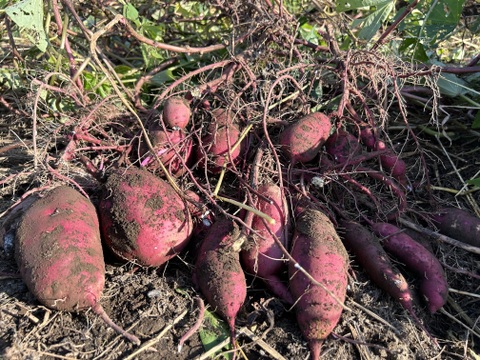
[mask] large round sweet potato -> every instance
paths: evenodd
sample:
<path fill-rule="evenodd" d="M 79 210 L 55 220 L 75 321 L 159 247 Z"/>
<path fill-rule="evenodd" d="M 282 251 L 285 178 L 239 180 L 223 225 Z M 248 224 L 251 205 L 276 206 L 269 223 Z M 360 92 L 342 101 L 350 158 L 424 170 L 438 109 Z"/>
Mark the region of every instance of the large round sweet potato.
<path fill-rule="evenodd" d="M 187 244 L 192 232 L 192 221 L 183 201 L 170 184 L 145 170 L 132 167 L 128 169 L 117 170 L 108 177 L 100 203 L 100 209 L 101 229 L 107 245 L 117 256 L 124 259 L 134 261 L 144 266 L 160 266 L 180 252 Z"/>

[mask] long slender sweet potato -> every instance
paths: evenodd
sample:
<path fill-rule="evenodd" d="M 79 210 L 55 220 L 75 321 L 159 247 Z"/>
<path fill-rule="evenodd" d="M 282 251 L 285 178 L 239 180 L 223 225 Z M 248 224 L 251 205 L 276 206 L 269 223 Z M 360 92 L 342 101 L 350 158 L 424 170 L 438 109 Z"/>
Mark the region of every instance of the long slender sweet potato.
<path fill-rule="evenodd" d="M 279 141 L 284 153 L 291 161 L 303 163 L 313 160 L 319 152 L 321 147 L 329 137 L 332 126 L 329 117 L 322 113 L 316 112 L 305 116 L 294 123 L 285 128 L 280 135 Z"/>
<path fill-rule="evenodd" d="M 342 239 L 348 250 L 355 255 L 355 259 L 361 266 L 376 285 L 386 292 L 400 303 L 417 322 L 419 321 L 414 311 L 412 296 L 409 286 L 403 275 L 399 271 L 391 262 L 389 256 L 382 247 L 379 240 L 369 229 L 354 221 L 340 220 L 339 225 L 342 229 L 341 233 Z"/>
<path fill-rule="evenodd" d="M 56 310 L 77 311 L 91 307 L 106 323 L 130 340 L 138 344 L 140 339 L 127 333 L 112 322 L 99 303 L 105 283 L 105 266 L 100 236 L 99 225 L 96 210 L 92 203 L 78 192 L 68 186 L 61 186 L 54 189 L 44 197 L 34 202 L 25 212 L 20 222 L 16 233 L 15 256 L 22 277 L 28 288 L 39 301 L 46 306 Z"/>
<path fill-rule="evenodd" d="M 377 223 L 372 225 L 372 230 L 383 239 L 382 245 L 386 251 L 390 253 L 405 264 L 410 270 L 416 273 L 420 280 L 419 290 L 426 299 L 428 308 L 431 313 L 438 311 L 446 302 L 448 294 L 448 284 L 442 267 L 437 258 L 424 247 L 394 225 L 386 223 Z"/>
<path fill-rule="evenodd" d="M 293 303 L 292 296 L 279 275 L 286 267 L 282 250 L 275 240 L 274 236 L 280 241 L 285 248 L 288 248 L 288 229 L 289 225 L 288 206 L 279 186 L 272 183 L 268 183 L 258 187 L 258 192 L 266 197 L 259 199 L 256 205 L 257 209 L 275 219 L 275 224 L 268 224 L 262 217 L 254 216 L 252 223 L 252 229 L 254 232 L 249 238 L 249 242 L 241 253 L 241 258 L 243 265 L 247 272 L 257 275 L 263 280 L 269 289 L 274 294 L 289 304 Z"/>
<path fill-rule="evenodd" d="M 296 219 L 291 255 L 306 272 L 310 274 L 315 280 L 324 285 L 328 292 L 322 287 L 313 283 L 303 272 L 299 271 L 293 262 L 289 262 L 290 290 L 296 302 L 295 308 L 297 321 L 304 336 L 309 344 L 312 360 L 319 359 L 322 343 L 338 323 L 343 309 L 341 305 L 345 302 L 347 283 L 348 255 L 329 218 L 318 210 L 305 209 Z"/>
<path fill-rule="evenodd" d="M 246 298 L 246 281 L 244 273 L 240 263 L 239 254 L 240 249 L 235 243 L 238 239 L 240 232 L 237 225 L 229 219 L 220 219 L 212 225 L 203 241 L 195 263 L 195 271 L 193 275 L 193 281 L 200 290 L 210 304 L 220 316 L 226 320 L 230 328 L 232 342 L 234 345 L 235 333 L 235 319 Z"/>
<path fill-rule="evenodd" d="M 134 261 L 144 266 L 160 266 L 183 250 L 189 241 L 193 228 L 192 220 L 184 202 L 169 183 L 157 177 L 146 170 L 132 167 L 127 169 L 120 169 L 110 174 L 104 187 L 99 206 L 100 210 L 101 230 L 107 245 L 119 258 Z"/>
<path fill-rule="evenodd" d="M 435 224 L 438 228 L 440 233 L 444 234 L 457 240 L 480 248 L 480 219 L 466 211 L 458 208 L 448 207 L 450 208 L 445 208 L 431 215 L 431 217 Z"/>

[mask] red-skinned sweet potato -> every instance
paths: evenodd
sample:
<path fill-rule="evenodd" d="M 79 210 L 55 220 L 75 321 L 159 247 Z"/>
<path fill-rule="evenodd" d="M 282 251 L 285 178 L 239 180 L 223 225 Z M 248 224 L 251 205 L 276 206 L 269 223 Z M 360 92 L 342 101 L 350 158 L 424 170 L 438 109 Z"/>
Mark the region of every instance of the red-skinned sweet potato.
<path fill-rule="evenodd" d="M 237 225 L 229 219 L 220 219 L 211 226 L 203 241 L 197 256 L 193 277 L 193 281 L 205 297 L 208 302 L 221 317 L 227 321 L 231 332 L 232 343 L 234 343 L 235 335 L 235 319 L 246 298 L 246 281 L 244 273 L 240 263 L 239 254 L 240 247 L 234 243 L 239 239 L 240 232 Z"/>
<path fill-rule="evenodd" d="M 451 208 L 445 208 L 432 214 L 431 217 L 435 224 L 438 228 L 440 233 L 446 235 L 464 243 L 479 247 L 480 247 L 480 219 L 477 217 L 462 209 L 450 207 Z"/>
<path fill-rule="evenodd" d="M 362 150 L 358 139 L 354 136 L 348 132 L 342 129 L 339 129 L 331 135 L 325 143 L 325 147 L 328 154 L 330 154 L 337 163 L 344 163 L 350 159 L 360 154 L 361 154 Z"/>
<path fill-rule="evenodd" d="M 180 171 L 183 167 L 182 158 L 185 164 L 188 160 L 192 150 L 192 139 L 185 136 L 184 132 L 179 130 L 165 131 L 162 129 L 149 130 L 149 135 L 152 145 L 155 150 L 157 155 L 164 165 L 169 169 L 171 174 L 175 175 L 177 174 L 181 175 Z M 141 151 L 141 155 L 140 167 L 146 167 L 150 170 L 158 169 L 159 165 L 155 157 L 150 152 L 146 144 L 142 144 Z"/>
<path fill-rule="evenodd" d="M 177 129 L 184 129 L 188 124 L 190 120 L 191 112 L 189 104 L 187 100 L 179 97 L 171 97 L 165 101 L 162 114 L 165 125 L 171 128 Z"/>
<path fill-rule="evenodd" d="M 285 248 L 288 248 L 288 233 L 289 223 L 288 206 L 279 186 L 272 183 L 268 183 L 261 186 L 257 189 L 259 194 L 262 194 L 266 198 L 260 198 L 256 205 L 257 209 L 275 220 L 275 224 L 268 224 L 265 220 L 258 216 L 254 216 L 252 222 L 252 230 L 254 230 L 241 254 L 242 263 L 246 271 L 260 277 L 265 283 L 271 292 L 289 304 L 293 304 L 293 300 L 291 294 L 279 275 L 286 267 L 282 250 L 275 240 L 274 236 L 280 241 Z"/>
<path fill-rule="evenodd" d="M 437 258 L 424 247 L 394 225 L 387 223 L 376 223 L 372 225 L 372 229 L 376 234 L 382 238 L 382 245 L 386 251 L 390 253 L 405 264 L 409 270 L 416 273 L 420 281 L 419 289 L 426 300 L 428 309 L 433 314 L 446 304 L 448 293 L 448 284 L 442 267 Z"/>
<path fill-rule="evenodd" d="M 329 136 L 332 126 L 329 117 L 322 113 L 316 112 L 305 116 L 287 127 L 280 133 L 279 142 L 286 157 L 290 160 L 294 162 L 306 163 L 314 159 Z"/>
<path fill-rule="evenodd" d="M 225 109 L 221 108 L 217 108 L 211 111 L 211 120 L 209 124 L 208 130 L 213 133 L 216 130 L 224 126 L 230 126 L 234 124 L 231 112 L 230 112 Z"/>
<path fill-rule="evenodd" d="M 339 225 L 342 229 L 341 233 L 342 239 L 348 250 L 355 255 L 355 259 L 358 263 L 377 286 L 386 292 L 400 303 L 403 307 L 413 317 L 416 322 L 420 322 L 414 311 L 412 295 L 408 284 L 404 277 L 399 271 L 391 262 L 389 257 L 385 250 L 381 246 L 380 241 L 370 230 L 358 223 L 353 221 L 340 220 Z"/>
<path fill-rule="evenodd" d="M 385 150 L 384 154 L 380 155 L 380 162 L 383 167 L 389 172 L 391 176 L 398 180 L 402 185 L 406 185 L 407 180 L 406 175 L 406 163 L 396 154 L 392 150 L 387 148 L 387 146 L 384 142 L 380 140 L 375 137 L 374 132 L 371 127 L 365 127 L 361 129 L 360 134 L 361 141 L 370 149 L 377 151 L 378 150 Z"/>
<path fill-rule="evenodd" d="M 208 132 L 201 140 L 201 147 L 197 147 L 197 156 L 200 166 L 205 166 L 205 159 L 207 162 L 207 166 L 210 171 L 215 174 L 220 172 L 224 166 L 228 166 L 228 164 L 235 163 L 238 161 L 243 149 L 242 144 L 238 145 L 235 149 L 234 146 L 240 138 L 241 133 L 239 129 L 235 124 L 230 126 L 223 126 L 212 132 Z"/>
<path fill-rule="evenodd" d="M 75 311 L 91 308 L 110 326 L 134 343 L 140 343 L 139 339 L 129 334 L 112 322 L 99 303 L 105 283 L 105 266 L 96 209 L 90 201 L 74 189 L 66 186 L 61 186 L 52 190 L 45 196 L 34 202 L 24 213 L 16 233 L 15 256 L 22 277 L 28 288 L 37 299 L 44 305 L 54 310 Z"/>
<path fill-rule="evenodd" d="M 170 184 L 145 170 L 132 167 L 127 169 L 120 169 L 110 174 L 105 184 L 99 207 L 102 233 L 109 248 L 120 258 L 136 262 L 144 266 L 160 266 L 183 250 L 187 244 L 193 229 L 192 221 L 185 203 L 175 191 Z"/>
<path fill-rule="evenodd" d="M 338 323 L 343 309 L 341 305 L 345 302 L 347 283 L 348 255 L 345 248 L 337 234 L 333 225 L 326 215 L 317 210 L 307 209 L 297 216 L 295 226 L 291 255 L 298 263 L 304 269 L 317 281 L 332 293 L 336 298 L 332 297 L 324 288 L 315 284 L 291 262 L 289 263 L 290 289 L 295 301 L 296 318 L 302 332 L 309 344 L 312 360 L 319 360 L 322 343 Z"/>

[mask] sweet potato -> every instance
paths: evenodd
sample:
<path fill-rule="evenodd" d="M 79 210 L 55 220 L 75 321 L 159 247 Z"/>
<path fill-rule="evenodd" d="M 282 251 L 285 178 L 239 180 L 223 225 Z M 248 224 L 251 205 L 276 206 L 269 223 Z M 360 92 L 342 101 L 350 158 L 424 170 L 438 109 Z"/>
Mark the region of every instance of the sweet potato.
<path fill-rule="evenodd" d="M 235 124 L 230 126 L 223 126 L 212 132 L 208 132 L 201 140 L 201 146 L 197 148 L 197 156 L 200 166 L 205 166 L 205 154 L 207 158 L 207 168 L 213 173 L 219 173 L 222 169 L 224 165 L 235 163 L 239 160 L 243 148 L 241 144 L 235 148 L 233 148 L 236 143 L 240 138 L 241 133 L 239 129 Z"/>
<path fill-rule="evenodd" d="M 480 219 L 466 211 L 458 208 L 449 207 L 436 212 L 430 216 L 438 228 L 440 233 L 448 236 L 465 243 L 473 246 L 480 247 Z"/>
<path fill-rule="evenodd" d="M 157 155 L 165 166 L 169 169 L 171 174 L 177 174 L 181 175 L 180 171 L 183 167 L 182 158 L 185 164 L 188 160 L 192 150 L 192 140 L 190 137 L 186 137 L 183 131 L 177 130 L 165 131 L 162 129 L 149 130 L 149 135 L 153 147 Z M 150 152 L 146 144 L 142 143 L 141 152 L 140 166 L 146 167 L 150 170 L 158 169 L 159 165 L 155 157 Z"/>
<path fill-rule="evenodd" d="M 210 304 L 220 316 L 226 320 L 229 326 L 231 333 L 232 343 L 234 343 L 235 335 L 235 319 L 246 298 L 246 281 L 244 273 L 240 263 L 239 254 L 239 248 L 235 243 L 238 239 L 240 232 L 237 225 L 229 219 L 220 219 L 211 226 L 203 241 L 197 256 L 193 277 L 193 281 L 200 290 Z"/>
<path fill-rule="evenodd" d="M 132 167 L 127 169 L 122 169 L 112 172 L 105 183 L 99 206 L 100 210 L 101 229 L 106 243 L 111 250 L 120 258 L 136 262 L 144 266 L 160 266 L 183 250 L 187 244 L 193 229 L 192 221 L 185 203 L 175 191 L 170 184 L 145 170 Z"/>
<path fill-rule="evenodd" d="M 314 159 L 319 152 L 321 147 L 329 137 L 332 126 L 329 117 L 321 113 L 317 112 L 305 116 L 287 127 L 280 133 L 279 142 L 286 157 L 290 160 L 294 162 L 306 163 Z"/>
<path fill-rule="evenodd" d="M 356 262 L 361 266 L 376 285 L 398 301 L 409 314 L 417 321 L 419 321 L 414 311 L 412 295 L 408 284 L 404 277 L 391 262 L 389 257 L 381 245 L 379 239 L 368 229 L 355 221 L 340 220 L 339 225 L 342 229 L 341 233 L 342 239 L 348 250 L 355 255 Z"/>
<path fill-rule="evenodd" d="M 419 290 L 427 301 L 427 308 L 432 314 L 439 310 L 446 302 L 448 294 L 448 284 L 442 267 L 437 258 L 424 247 L 409 236 L 401 231 L 398 227 L 388 223 L 376 223 L 372 225 L 372 230 L 383 239 L 382 244 L 386 251 L 390 253 L 405 264 L 407 268 L 418 275 L 420 282 Z"/>
<path fill-rule="evenodd" d="M 52 190 L 45 196 L 34 202 L 23 214 L 16 233 L 15 256 L 22 277 L 31 293 L 44 305 L 54 310 L 75 311 L 91 308 L 109 325 L 132 341 L 138 344 L 140 339 L 127 333 L 112 322 L 99 303 L 105 285 L 105 266 L 101 242 L 98 219 L 96 209 L 90 201 L 74 189 L 66 186 L 61 186 Z"/>
<path fill-rule="evenodd" d="M 319 359 L 322 343 L 338 323 L 343 309 L 341 305 L 345 302 L 347 283 L 348 255 L 329 218 L 318 210 L 307 209 L 298 215 L 296 220 L 291 255 L 303 269 L 307 271 L 315 280 L 324 285 L 328 292 L 322 287 L 313 283 L 303 272 L 299 271 L 293 262 L 289 262 L 290 290 L 296 303 L 295 305 L 297 321 L 304 336 L 308 341 L 311 353 L 311 358 L 315 360 Z"/>
<path fill-rule="evenodd" d="M 384 154 L 380 155 L 380 162 L 383 167 L 389 172 L 391 176 L 398 180 L 402 185 L 406 185 L 407 180 L 406 175 L 406 163 L 396 154 L 390 149 L 388 149 L 386 144 L 382 141 L 375 137 L 374 132 L 371 127 L 366 127 L 361 129 L 360 134 L 361 141 L 370 149 L 377 151 L 378 150 L 385 150 Z"/>
<path fill-rule="evenodd" d="M 293 304 L 292 296 L 279 275 L 286 267 L 282 250 L 275 240 L 274 236 L 280 241 L 285 248 L 288 248 L 288 229 L 289 225 L 288 206 L 279 186 L 272 183 L 268 183 L 261 186 L 256 190 L 266 198 L 260 198 L 256 205 L 257 209 L 275 219 L 275 224 L 268 224 L 265 220 L 258 216 L 254 216 L 252 222 L 252 229 L 254 231 L 249 238 L 249 242 L 241 252 L 241 257 L 242 263 L 246 271 L 260 277 L 265 283 L 271 292 L 289 304 Z"/>
<path fill-rule="evenodd" d="M 226 126 L 231 126 L 233 123 L 233 119 L 231 113 L 225 109 L 221 108 L 216 108 L 211 111 L 211 120 L 209 124 L 208 130 L 213 133 L 214 132 L 221 127 Z"/>
<path fill-rule="evenodd" d="M 362 150 L 358 139 L 354 136 L 348 132 L 342 129 L 339 129 L 331 135 L 325 143 L 325 147 L 328 154 L 330 154 L 337 163 L 344 163 L 357 155 L 361 154 Z"/>
<path fill-rule="evenodd" d="M 165 101 L 162 114 L 165 125 L 170 127 L 174 129 L 185 129 L 189 122 L 191 114 L 191 110 L 188 101 L 182 98 L 178 97 L 171 97 Z"/>

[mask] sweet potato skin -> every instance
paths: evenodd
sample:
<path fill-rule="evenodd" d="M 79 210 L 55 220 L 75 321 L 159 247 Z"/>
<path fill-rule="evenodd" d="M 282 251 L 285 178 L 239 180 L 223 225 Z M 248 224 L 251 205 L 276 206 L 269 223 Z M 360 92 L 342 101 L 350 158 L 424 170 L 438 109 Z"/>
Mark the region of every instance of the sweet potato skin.
<path fill-rule="evenodd" d="M 332 126 L 329 117 L 322 113 L 317 112 L 305 116 L 294 123 L 285 128 L 280 135 L 279 142 L 286 157 L 295 162 L 305 163 L 314 159 L 319 152 L 321 147 L 329 137 Z"/>
<path fill-rule="evenodd" d="M 121 169 L 114 172 L 108 177 L 99 205 L 102 234 L 108 247 L 119 257 L 123 259 L 134 261 L 143 266 L 160 266 L 183 250 L 189 241 L 193 226 L 189 212 L 185 209 L 186 204 L 168 183 L 145 170 L 133 167 L 126 169 Z"/>
<path fill-rule="evenodd" d="M 220 127 L 213 132 L 209 132 L 202 137 L 202 148 L 198 147 L 197 150 L 197 157 L 199 160 L 200 165 L 205 166 L 205 152 L 207 157 L 207 166 L 208 170 L 215 174 L 220 172 L 224 166 L 232 163 L 236 163 L 242 152 L 243 148 L 243 144 L 241 144 L 234 149 L 233 148 L 235 144 L 239 139 L 241 134 L 240 129 L 235 125 L 233 125 Z"/>
<path fill-rule="evenodd" d="M 444 234 L 457 240 L 473 246 L 480 247 L 480 219 L 477 217 L 462 209 L 450 207 L 442 209 L 439 211 L 434 213 L 431 217 L 435 224 L 438 228 L 440 233 Z"/>
<path fill-rule="evenodd" d="M 424 247 L 394 225 L 387 223 L 376 223 L 372 225 L 372 230 L 383 239 L 382 244 L 386 251 L 390 253 L 401 261 L 411 270 L 417 274 L 420 280 L 419 290 L 425 298 L 427 302 L 427 308 L 432 314 L 439 310 L 446 302 L 448 294 L 448 284 L 442 267 L 437 258 Z"/>
<path fill-rule="evenodd" d="M 345 248 L 335 230 L 333 225 L 326 215 L 319 211 L 311 209 L 306 209 L 296 219 L 291 255 L 315 280 L 323 284 L 343 304 L 346 296 L 347 280 L 348 256 Z M 321 287 L 314 284 L 290 262 L 289 264 L 290 290 L 296 302 L 295 308 L 297 321 L 304 336 L 309 343 L 312 360 L 319 359 L 322 341 L 333 331 L 340 318 L 343 309 L 341 305 L 327 292 Z"/>
<path fill-rule="evenodd" d="M 181 159 L 186 163 L 188 160 L 192 151 L 193 143 L 192 139 L 190 137 L 186 137 L 183 131 L 177 130 L 164 131 L 163 129 L 154 129 L 149 131 L 149 135 L 153 147 L 157 155 L 162 162 L 170 171 L 170 173 L 176 175 L 183 167 Z M 146 144 L 142 143 L 141 150 L 140 166 L 148 168 L 150 170 L 154 170 L 158 169 L 159 165 L 155 157 L 150 152 Z"/>
<path fill-rule="evenodd" d="M 239 252 L 234 249 L 234 244 L 240 233 L 237 225 L 228 219 L 220 219 L 211 226 L 203 241 L 195 263 L 195 271 L 193 275 L 193 281 L 200 290 L 210 304 L 220 316 L 226 320 L 229 325 L 233 341 L 234 335 L 235 323 L 235 319 L 246 298 L 246 281 L 244 273 L 240 263 Z"/>
<path fill-rule="evenodd" d="M 342 129 L 339 129 L 329 137 L 325 144 L 326 149 L 327 153 L 331 155 L 337 163 L 344 163 L 357 155 L 361 154 L 362 150 L 358 139 L 354 136 L 348 132 Z"/>
<path fill-rule="evenodd" d="M 72 188 L 65 186 L 60 186 L 51 191 L 28 208 L 21 219 L 16 235 L 15 257 L 22 277 L 31 293 L 44 305 L 54 310 L 76 311 L 94 306 L 100 299 L 104 286 L 105 267 L 101 243 L 98 218 L 95 207 L 88 199 Z"/>
<path fill-rule="evenodd" d="M 409 285 L 404 277 L 392 263 L 388 255 L 381 245 L 379 240 L 369 229 L 354 221 L 340 220 L 338 225 L 342 228 L 341 235 L 342 239 L 348 250 L 355 255 L 355 259 L 361 266 L 376 285 L 398 301 L 410 314 L 415 316 L 413 312 L 413 298 L 410 290 Z"/>
<path fill-rule="evenodd" d="M 252 222 L 252 228 L 255 232 L 249 237 L 249 242 L 241 252 L 241 257 L 242 263 L 246 271 L 256 275 L 263 279 L 270 291 L 288 303 L 293 303 L 293 299 L 287 288 L 278 275 L 286 268 L 286 263 L 282 261 L 285 257 L 280 247 L 276 242 L 271 233 L 275 235 L 286 249 L 288 247 L 289 217 L 287 204 L 280 187 L 272 183 L 267 183 L 258 187 L 257 191 L 268 199 L 260 198 L 256 205 L 257 209 L 275 219 L 275 224 L 271 225 L 266 223 L 261 217 L 254 216 Z"/>
<path fill-rule="evenodd" d="M 190 120 L 191 112 L 190 106 L 187 100 L 179 97 L 171 97 L 165 101 L 163 112 L 163 120 L 168 127 L 174 128 L 178 128 L 182 129 L 186 128 Z"/>

